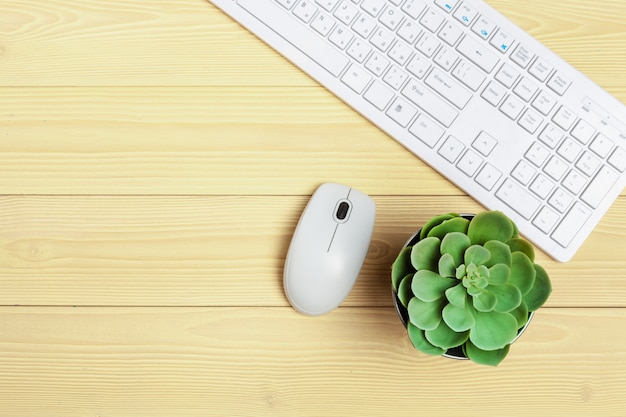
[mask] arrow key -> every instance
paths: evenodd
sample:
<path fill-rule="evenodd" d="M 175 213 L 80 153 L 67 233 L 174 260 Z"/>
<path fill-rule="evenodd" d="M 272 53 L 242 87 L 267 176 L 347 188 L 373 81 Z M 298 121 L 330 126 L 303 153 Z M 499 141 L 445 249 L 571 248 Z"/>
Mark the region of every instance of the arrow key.
<path fill-rule="evenodd" d="M 448 138 L 440 148 L 438 153 L 448 161 L 451 163 L 454 163 L 463 151 L 465 147 L 462 142 L 450 135 Z"/>

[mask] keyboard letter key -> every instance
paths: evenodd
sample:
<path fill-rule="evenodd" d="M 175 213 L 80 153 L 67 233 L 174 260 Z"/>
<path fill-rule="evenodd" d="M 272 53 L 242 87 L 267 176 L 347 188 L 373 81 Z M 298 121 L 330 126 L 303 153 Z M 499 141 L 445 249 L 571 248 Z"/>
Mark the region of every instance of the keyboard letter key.
<path fill-rule="evenodd" d="M 275 22 L 276 26 L 285 29 L 281 32 L 290 34 L 288 39 L 283 37 L 280 33 L 275 32 L 284 39 L 336 77 L 338 77 L 349 62 L 349 59 L 343 54 L 337 51 L 316 34 L 300 24 L 293 18 L 284 12 L 279 6 L 272 2 L 261 2 L 257 0 L 239 0 L 236 2 L 252 15 L 259 18 L 262 21 L 271 21 Z"/>
<path fill-rule="evenodd" d="M 511 179 L 506 179 L 502 186 L 496 191 L 496 196 L 514 210 L 527 220 L 530 219 L 540 206 L 540 202 L 534 197 L 524 188 Z"/>

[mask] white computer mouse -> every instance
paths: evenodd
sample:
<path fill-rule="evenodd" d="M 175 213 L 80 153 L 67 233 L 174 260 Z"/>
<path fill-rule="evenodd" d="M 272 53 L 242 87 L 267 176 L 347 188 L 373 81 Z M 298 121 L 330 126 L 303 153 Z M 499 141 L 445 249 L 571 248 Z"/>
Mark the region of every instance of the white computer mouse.
<path fill-rule="evenodd" d="M 313 316 L 325 314 L 336 308 L 349 294 L 358 277 L 369 248 L 375 221 L 375 203 L 369 196 L 351 187 L 334 183 L 324 183 L 315 191 L 304 210 L 293 235 L 285 262 L 283 282 L 286 295 L 291 305 L 298 311 L 304 314 Z"/>

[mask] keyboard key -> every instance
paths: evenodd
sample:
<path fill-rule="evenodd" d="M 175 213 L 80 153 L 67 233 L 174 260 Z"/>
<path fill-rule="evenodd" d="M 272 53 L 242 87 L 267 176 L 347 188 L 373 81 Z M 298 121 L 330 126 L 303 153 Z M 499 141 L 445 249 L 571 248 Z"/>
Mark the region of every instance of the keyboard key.
<path fill-rule="evenodd" d="M 400 37 L 410 44 L 413 44 L 417 40 L 419 36 L 422 32 L 421 28 L 416 22 L 406 19 L 402 24 L 400 28 L 397 33 Z"/>
<path fill-rule="evenodd" d="M 391 101 L 393 99 L 394 95 L 393 91 L 388 88 L 378 81 L 374 81 L 365 94 L 364 98 L 379 109 L 379 110 L 383 111 Z"/>
<path fill-rule="evenodd" d="M 284 39 L 290 43 L 327 71 L 336 77 L 338 77 L 346 67 L 350 61 L 346 56 L 333 48 L 329 47 L 328 43 L 306 27 L 301 25 L 298 21 L 282 11 L 281 6 L 274 3 L 270 3 L 260 2 L 256 0 L 238 0 L 238 4 L 248 11 L 249 13 L 263 21 L 272 21 L 279 27 L 283 28 L 283 33 L 289 33 L 289 37 Z"/>
<path fill-rule="evenodd" d="M 313 1 L 301 1 L 295 8 L 293 11 L 294 14 L 304 22 L 306 23 L 310 22 L 314 15 L 318 10 L 316 6 L 314 5 Z"/>
<path fill-rule="evenodd" d="M 507 178 L 496 193 L 496 196 L 525 219 L 530 219 L 540 206 L 540 202 L 526 189 L 511 179 Z"/>
<path fill-rule="evenodd" d="M 608 155 L 615 145 L 614 142 L 604 135 L 600 133 L 596 137 L 591 144 L 589 148 L 600 157 L 604 158 Z"/>
<path fill-rule="evenodd" d="M 387 28 L 392 31 L 395 31 L 399 25 L 403 16 L 401 11 L 392 7 L 388 7 L 381 15 L 378 20 Z"/>
<path fill-rule="evenodd" d="M 353 33 L 342 26 L 336 26 L 329 37 L 330 41 L 339 48 L 343 50 L 348 46 L 354 37 Z"/>
<path fill-rule="evenodd" d="M 430 58 L 434 55 L 435 52 L 439 47 L 441 43 L 435 36 L 425 32 L 416 44 L 416 48 L 426 56 Z"/>
<path fill-rule="evenodd" d="M 622 147 L 617 147 L 610 156 L 608 160 L 609 164 L 622 173 L 626 170 L 626 152 Z"/>
<path fill-rule="evenodd" d="M 471 30 L 485 40 L 489 38 L 496 29 L 496 24 L 492 21 L 484 16 L 481 16 L 473 26 Z"/>
<path fill-rule="evenodd" d="M 447 22 L 443 27 L 439 33 L 438 37 L 450 46 L 455 45 L 460 38 L 463 33 L 462 29 L 457 26 L 457 24 L 451 22 Z"/>
<path fill-rule="evenodd" d="M 445 132 L 436 122 L 423 114 L 420 114 L 409 129 L 410 132 L 431 148 L 434 148 Z"/>
<path fill-rule="evenodd" d="M 441 147 L 438 152 L 441 156 L 445 158 L 448 162 L 453 163 L 457 160 L 465 148 L 462 142 L 450 135 Z"/>
<path fill-rule="evenodd" d="M 441 8 L 441 9 L 447 13 L 450 13 L 458 3 L 459 0 L 435 0 L 435 4 Z"/>
<path fill-rule="evenodd" d="M 387 29 L 380 28 L 375 31 L 373 35 L 370 39 L 370 42 L 382 52 L 386 52 L 394 41 L 394 37 L 393 33 L 386 30 Z"/>
<path fill-rule="evenodd" d="M 377 17 L 380 12 L 381 12 L 385 5 L 385 0 L 364 0 L 362 4 L 361 3 L 361 8 L 364 10 L 373 17 Z"/>
<path fill-rule="evenodd" d="M 407 70 L 412 74 L 419 79 L 423 78 L 431 67 L 431 61 L 422 55 L 420 54 L 415 54 L 407 66 Z"/>
<path fill-rule="evenodd" d="M 577 116 L 571 110 L 564 106 L 562 106 L 555 115 L 552 120 L 556 124 L 564 130 L 569 131 L 572 126 L 577 119 Z"/>
<path fill-rule="evenodd" d="M 334 19 L 323 13 L 319 13 L 313 20 L 310 26 L 323 36 L 327 36 L 335 25 Z"/>
<path fill-rule="evenodd" d="M 538 167 L 542 166 L 547 159 L 550 155 L 550 150 L 544 146 L 537 142 L 534 142 L 525 154 L 525 158 Z"/>
<path fill-rule="evenodd" d="M 445 126 L 449 128 L 458 116 L 458 112 L 446 102 L 433 93 L 428 89 L 415 80 L 410 80 L 406 87 L 402 90 L 402 94 L 418 106 L 427 113 Z"/>
<path fill-rule="evenodd" d="M 417 110 L 406 101 L 401 98 L 396 98 L 396 99 L 389 109 L 386 114 L 390 117 L 402 127 L 407 127 L 412 118 L 417 114 Z"/>
<path fill-rule="evenodd" d="M 500 103 L 505 96 L 507 91 L 497 83 L 491 82 L 485 89 L 481 95 L 485 100 L 495 107 Z"/>
<path fill-rule="evenodd" d="M 554 189 L 555 183 L 543 174 L 539 174 L 531 184 L 529 188 L 532 192 L 542 199 L 544 200 L 549 197 L 550 192 Z"/>
<path fill-rule="evenodd" d="M 457 167 L 469 177 L 473 177 L 474 175 L 482 164 L 483 160 L 479 155 L 471 150 L 468 150 L 463 156 L 457 164 Z"/>
<path fill-rule="evenodd" d="M 507 88 L 512 88 L 512 87 L 519 77 L 520 75 L 519 71 L 518 71 L 510 65 L 505 63 L 496 74 L 495 78 Z"/>
<path fill-rule="evenodd" d="M 390 61 L 381 55 L 377 53 L 373 53 L 367 61 L 365 67 L 374 74 L 379 77 L 381 77 L 390 64 Z"/>
<path fill-rule="evenodd" d="M 376 28 L 377 23 L 374 19 L 365 14 L 361 14 L 356 20 L 352 26 L 352 29 L 358 34 L 365 39 L 369 38 Z"/>
<path fill-rule="evenodd" d="M 576 164 L 576 167 L 582 171 L 582 172 L 588 176 L 593 175 L 602 162 L 597 157 L 587 150 L 581 157 Z"/>
<path fill-rule="evenodd" d="M 588 220 L 592 213 L 580 203 L 577 202 L 565 217 L 556 229 L 551 236 L 557 243 L 564 247 L 568 246 L 579 231 L 582 225 Z"/>
<path fill-rule="evenodd" d="M 487 73 L 491 73 L 495 67 L 499 60 L 499 57 L 488 50 L 474 38 L 466 35 L 461 41 L 457 47 L 457 51 L 463 55 L 472 62 L 482 69 Z"/>
<path fill-rule="evenodd" d="M 526 161 L 522 160 L 516 166 L 512 171 L 511 176 L 517 180 L 523 185 L 528 185 L 535 175 L 537 171 L 533 166 Z"/>
<path fill-rule="evenodd" d="M 530 102 L 530 101 L 534 96 L 538 90 L 538 86 L 532 81 L 529 78 L 523 77 L 515 87 L 513 91 L 520 98 L 526 102 Z"/>
<path fill-rule="evenodd" d="M 535 218 L 532 223 L 546 234 L 549 233 L 556 224 L 560 218 L 559 214 L 545 205 L 540 211 Z"/>
<path fill-rule="evenodd" d="M 334 15 L 339 21 L 348 26 L 352 24 L 359 12 L 358 8 L 351 4 L 347 1 L 343 1 L 343 3 L 335 10 Z"/>
<path fill-rule="evenodd" d="M 559 181 L 566 173 L 569 166 L 564 160 L 556 156 L 552 156 L 544 168 L 544 172 L 556 181 Z"/>
<path fill-rule="evenodd" d="M 474 20 L 478 14 L 478 12 L 468 4 L 465 2 L 455 11 L 454 15 L 455 19 L 460 22 L 465 26 L 469 26 Z"/>
<path fill-rule="evenodd" d="M 581 199 L 593 208 L 597 208 L 618 179 L 619 179 L 619 175 L 611 168 L 604 166 L 600 170 L 581 196 Z"/>
<path fill-rule="evenodd" d="M 574 201 L 574 197 L 568 192 L 562 188 L 558 188 L 552 195 L 548 201 L 551 206 L 559 211 L 559 212 L 564 213 L 572 203 Z"/>
<path fill-rule="evenodd" d="M 596 132 L 594 128 L 588 123 L 581 119 L 576 125 L 572 131 L 572 136 L 582 143 L 585 144 L 589 143 L 589 142 Z"/>
<path fill-rule="evenodd" d="M 538 80 L 542 83 L 546 81 L 553 69 L 552 65 L 540 57 L 537 58 L 528 71 L 532 75 Z"/>
<path fill-rule="evenodd" d="M 550 113 L 555 106 L 557 102 L 555 98 L 551 95 L 545 91 L 541 91 L 537 96 L 532 103 L 532 107 L 539 111 L 542 115 L 546 116 Z"/>
<path fill-rule="evenodd" d="M 548 124 L 539 136 L 539 140 L 541 141 L 551 149 L 554 149 L 560 142 L 563 139 L 564 135 L 562 131 L 554 125 Z"/>
<path fill-rule="evenodd" d="M 472 96 L 467 90 L 445 73 L 438 69 L 434 69 L 425 80 L 426 84 L 432 88 L 453 104 L 460 109 L 464 108 L 472 97 Z"/>
<path fill-rule="evenodd" d="M 524 109 L 524 103 L 518 99 L 513 96 L 510 96 L 506 98 L 505 102 L 501 105 L 500 110 L 512 120 L 516 120 Z"/>
<path fill-rule="evenodd" d="M 476 176 L 475 181 L 484 188 L 489 191 L 493 189 L 500 179 L 502 174 L 499 170 L 492 165 L 487 162 L 480 171 L 478 175 Z"/>
<path fill-rule="evenodd" d="M 327 12 L 331 12 L 334 7 L 341 1 L 339 0 L 316 0 L 316 3 L 326 10 Z M 295 2 L 295 0 L 291 0 L 289 1 Z"/>
<path fill-rule="evenodd" d="M 514 52 L 511 55 L 510 59 L 521 67 L 521 68 L 526 69 L 535 56 L 535 54 L 530 49 L 523 45 L 518 45 Z"/>
<path fill-rule="evenodd" d="M 479 70 L 467 61 L 463 60 L 455 67 L 452 75 L 473 91 L 476 92 L 480 87 L 486 79 L 485 75 Z"/>
<path fill-rule="evenodd" d="M 493 150 L 497 145 L 497 140 L 487 133 L 482 131 L 474 141 L 471 146 L 478 151 L 484 156 L 487 157 Z"/>
<path fill-rule="evenodd" d="M 408 78 L 408 75 L 394 64 L 384 77 L 383 79 L 387 85 L 391 87 L 396 90 L 400 88 L 405 82 Z"/>
<path fill-rule="evenodd" d="M 363 63 L 363 62 L 370 53 L 372 49 L 367 41 L 359 39 L 357 39 L 351 43 L 350 47 L 348 48 L 347 53 L 359 63 Z"/>
<path fill-rule="evenodd" d="M 527 109 L 526 111 L 519 121 L 518 124 L 524 128 L 528 132 L 533 135 L 537 131 L 539 127 L 543 122 L 543 118 L 536 112 L 531 109 Z"/>
<path fill-rule="evenodd" d="M 571 170 L 564 179 L 562 183 L 565 188 L 569 191 L 575 195 L 577 195 L 580 193 L 587 182 L 587 177 L 575 170 Z"/>
<path fill-rule="evenodd" d="M 413 49 L 407 44 L 401 41 L 397 41 L 391 49 L 388 55 L 390 58 L 400 65 L 404 66 L 412 54 Z"/>
<path fill-rule="evenodd" d="M 503 30 L 500 29 L 492 39 L 491 38 L 490 44 L 497 50 L 502 53 L 507 52 L 512 46 L 514 42 L 514 38 L 509 34 Z"/>
<path fill-rule="evenodd" d="M 564 158 L 567 162 L 573 163 L 578 156 L 582 152 L 582 147 L 578 143 L 571 139 L 567 137 L 563 142 L 559 148 L 558 147 L 557 153 Z"/>
<path fill-rule="evenodd" d="M 406 13 L 413 19 L 417 19 L 426 7 L 424 0 L 407 0 L 403 6 L 402 5 L 402 10 Z"/>
<path fill-rule="evenodd" d="M 454 52 L 454 50 L 444 47 L 439 50 L 434 59 L 434 62 L 440 66 L 444 71 L 449 72 L 459 58 L 459 55 Z"/>
<path fill-rule="evenodd" d="M 556 93 L 561 96 L 564 95 L 567 90 L 571 84 L 571 80 L 563 73 L 558 70 L 551 78 L 547 85 L 550 89 Z"/>
<path fill-rule="evenodd" d="M 353 64 L 344 75 L 341 79 L 342 81 L 358 94 L 361 94 L 372 79 L 371 75 L 370 75 L 363 69 L 359 65 Z"/>
<path fill-rule="evenodd" d="M 440 13 L 433 9 L 429 8 L 420 20 L 420 23 L 427 29 L 434 33 L 435 33 L 440 26 L 441 26 L 444 21 L 444 17 Z"/>

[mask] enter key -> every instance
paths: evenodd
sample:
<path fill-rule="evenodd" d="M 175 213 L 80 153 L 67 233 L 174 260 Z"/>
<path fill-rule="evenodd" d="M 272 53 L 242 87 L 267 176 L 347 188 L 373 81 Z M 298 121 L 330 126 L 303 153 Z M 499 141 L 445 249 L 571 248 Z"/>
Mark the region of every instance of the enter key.
<path fill-rule="evenodd" d="M 450 102 L 460 109 L 464 108 L 472 97 L 472 94 L 467 91 L 462 85 L 445 73 L 437 68 L 435 68 L 426 79 L 425 83 Z"/>

